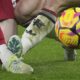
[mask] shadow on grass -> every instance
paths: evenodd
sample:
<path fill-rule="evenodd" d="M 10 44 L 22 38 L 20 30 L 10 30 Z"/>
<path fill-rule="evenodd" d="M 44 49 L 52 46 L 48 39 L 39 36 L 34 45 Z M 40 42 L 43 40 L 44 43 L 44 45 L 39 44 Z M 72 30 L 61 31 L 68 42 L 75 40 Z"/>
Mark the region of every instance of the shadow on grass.
<path fill-rule="evenodd" d="M 64 63 L 68 61 L 60 60 L 56 60 L 52 61 L 42 61 L 42 62 L 30 63 L 31 65 L 39 67 L 37 66 L 47 66 L 48 64 L 48 66 L 52 65 L 50 66 L 55 65 L 64 64 L 66 64 Z"/>

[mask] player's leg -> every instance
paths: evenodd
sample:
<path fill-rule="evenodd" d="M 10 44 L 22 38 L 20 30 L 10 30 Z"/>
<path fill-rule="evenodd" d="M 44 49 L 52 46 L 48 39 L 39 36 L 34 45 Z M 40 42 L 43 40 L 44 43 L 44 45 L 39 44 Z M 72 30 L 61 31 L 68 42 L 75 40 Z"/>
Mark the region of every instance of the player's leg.
<path fill-rule="evenodd" d="M 14 19 L 6 19 L 8 20 L 1 21 L 0 24 L 2 30 L 5 38 L 6 44 L 7 42 L 11 36 L 17 33 L 17 28 L 16 23 Z"/>
<path fill-rule="evenodd" d="M 33 72 L 33 68 L 29 65 L 24 63 L 21 61 L 20 62 L 20 58 L 19 60 L 7 47 L 6 44 L 3 33 L 0 27 L 0 36 L 1 34 L 0 39 L 0 57 L 2 64 L 6 70 L 11 72 L 14 73 L 25 73 L 29 74 L 29 73 Z"/>
<path fill-rule="evenodd" d="M 15 15 L 18 20 L 21 21 L 19 20 L 25 21 L 25 18 L 27 20 L 32 17 L 38 13 L 39 13 L 39 12 L 43 7 L 45 4 L 46 0 L 32 0 L 34 1 L 30 0 L 22 0 L 18 1 L 18 3 L 16 4 L 15 11 Z M 18 19 L 18 18 L 19 18 L 20 19 Z"/>
<path fill-rule="evenodd" d="M 51 32 L 51 31 L 54 27 L 55 17 L 56 19 L 55 15 L 52 14 L 46 10 L 44 10 L 34 19 L 33 20 L 29 26 L 27 27 L 22 36 L 21 40 L 23 48 L 23 53 L 25 53 L 31 48 L 42 40 L 47 34 Z M 47 16 L 46 17 L 46 15 L 47 15 Z M 50 18 L 51 18 L 51 19 L 50 20 Z"/>

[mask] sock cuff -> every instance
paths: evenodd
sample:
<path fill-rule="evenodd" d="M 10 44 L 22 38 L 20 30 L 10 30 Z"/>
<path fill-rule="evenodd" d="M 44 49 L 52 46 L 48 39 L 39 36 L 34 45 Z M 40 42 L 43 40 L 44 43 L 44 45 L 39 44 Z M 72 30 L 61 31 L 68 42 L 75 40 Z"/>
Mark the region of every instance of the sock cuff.
<path fill-rule="evenodd" d="M 56 13 L 48 9 L 44 8 L 43 8 L 38 15 L 42 15 L 46 17 L 52 21 L 54 23 L 55 23 L 57 15 L 56 14 Z"/>

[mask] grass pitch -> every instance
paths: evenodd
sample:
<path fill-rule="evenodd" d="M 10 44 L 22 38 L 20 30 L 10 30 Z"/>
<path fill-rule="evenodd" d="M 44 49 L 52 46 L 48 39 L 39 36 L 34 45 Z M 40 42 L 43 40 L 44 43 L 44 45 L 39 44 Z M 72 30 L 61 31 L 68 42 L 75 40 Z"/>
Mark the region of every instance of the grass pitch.
<path fill-rule="evenodd" d="M 75 61 L 64 61 L 64 57 L 63 50 L 58 42 L 53 39 L 51 39 L 47 37 L 45 39 L 44 38 L 42 42 L 41 42 L 29 51 L 28 52 L 24 57 L 24 62 L 29 64 L 34 68 L 34 72 L 30 75 L 24 74 L 14 74 L 1 69 L 1 66 L 0 69 L 0 80 L 80 80 L 80 53 L 79 55 L 80 51 L 78 49 L 77 53 L 78 51 L 77 60 Z M 20 37 L 23 31 L 23 28 L 20 27 L 18 30 Z"/>

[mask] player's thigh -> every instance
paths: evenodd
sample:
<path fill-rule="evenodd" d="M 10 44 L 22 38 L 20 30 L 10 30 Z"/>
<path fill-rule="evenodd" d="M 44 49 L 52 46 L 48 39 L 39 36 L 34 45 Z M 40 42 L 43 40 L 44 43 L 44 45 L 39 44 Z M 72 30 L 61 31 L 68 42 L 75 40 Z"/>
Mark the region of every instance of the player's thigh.
<path fill-rule="evenodd" d="M 20 0 L 17 4 L 15 8 L 15 13 L 18 17 L 19 15 L 26 16 L 27 17 L 31 15 L 31 16 L 35 15 L 36 14 L 38 10 L 42 9 L 43 6 L 45 2 L 45 0 L 32 0 L 34 1 L 30 0 Z M 32 14 L 33 14 L 34 15 L 32 15 Z"/>
<path fill-rule="evenodd" d="M 11 36 L 17 33 L 17 25 L 14 19 L 8 19 L 6 20 L 5 20 L 1 22 L 0 21 L 0 26 L 4 34 L 4 35 L 6 42 L 8 41 Z"/>

